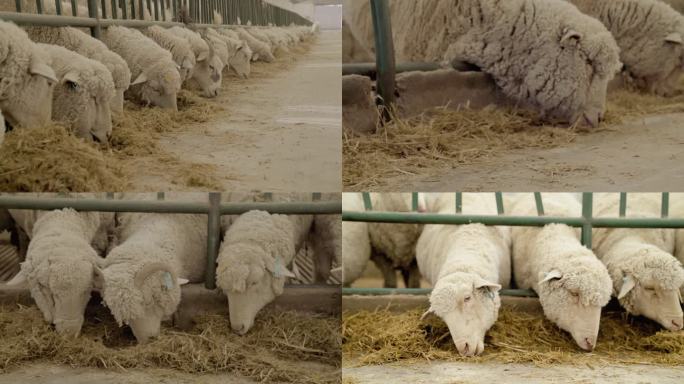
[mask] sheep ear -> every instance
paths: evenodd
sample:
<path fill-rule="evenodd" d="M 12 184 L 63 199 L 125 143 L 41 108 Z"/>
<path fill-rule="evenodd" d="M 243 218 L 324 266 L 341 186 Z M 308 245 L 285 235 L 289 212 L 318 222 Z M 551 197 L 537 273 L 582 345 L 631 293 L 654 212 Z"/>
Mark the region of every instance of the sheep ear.
<path fill-rule="evenodd" d="M 475 289 L 486 288 L 493 292 L 498 292 L 502 287 L 500 284 L 492 283 L 480 278 L 479 280 L 475 281 L 474 286 Z"/>
<path fill-rule="evenodd" d="M 286 268 L 283 268 L 281 271 L 280 275 L 283 277 L 296 278 L 297 278 L 297 275 L 293 272 Z"/>
<path fill-rule="evenodd" d="M 43 63 L 32 62 L 29 69 L 29 73 L 33 75 L 37 75 L 42 76 L 46 78 L 50 81 L 54 83 L 58 81 L 55 73 L 53 69 L 49 66 Z"/>
<path fill-rule="evenodd" d="M 574 30 L 568 30 L 561 39 L 560 43 L 562 44 L 560 45 L 565 45 L 571 42 L 574 46 L 575 45 L 583 38 L 582 34 Z"/>
<path fill-rule="evenodd" d="M 429 316 L 435 313 L 432 307 L 429 308 L 429 309 L 422 314 L 420 320 L 422 321 L 428 317 Z"/>
<path fill-rule="evenodd" d="M 627 275 L 623 277 L 623 281 L 621 289 L 618 295 L 618 299 L 620 299 L 627 295 L 636 285 L 636 281 L 632 275 Z"/>
<path fill-rule="evenodd" d="M 188 69 L 192 67 L 192 63 L 191 60 L 186 58 L 183 62 L 182 64 L 182 68 L 184 68 Z"/>
<path fill-rule="evenodd" d="M 78 88 L 80 83 L 80 78 L 78 74 L 74 72 L 67 72 L 62 79 L 62 83 L 67 84 L 68 84 L 73 88 Z"/>
<path fill-rule="evenodd" d="M 177 278 L 177 285 L 181 286 L 189 283 L 189 280 L 184 278 Z"/>
<path fill-rule="evenodd" d="M 26 275 L 23 270 L 20 270 L 10 281 L 5 284 L 8 286 L 14 286 L 22 284 L 26 282 L 27 280 Z"/>
<path fill-rule="evenodd" d="M 98 291 L 102 291 L 104 288 L 105 281 L 104 279 L 104 275 L 102 271 L 98 266 L 94 265 L 93 268 L 93 290 Z"/>
<path fill-rule="evenodd" d="M 144 83 L 148 81 L 148 79 L 145 73 L 141 73 L 131 84 L 132 85 L 136 85 Z"/>
<path fill-rule="evenodd" d="M 538 284 L 544 283 L 554 279 L 558 279 L 562 278 L 562 273 L 558 270 L 554 269 L 549 272 L 546 273 L 542 280 L 540 280 Z"/>
<path fill-rule="evenodd" d="M 669 43 L 677 44 L 681 45 L 684 44 L 684 41 L 681 34 L 677 32 L 674 32 L 665 37 L 665 41 Z"/>
<path fill-rule="evenodd" d="M 207 52 L 203 52 L 199 54 L 196 59 L 197 62 L 200 62 L 205 60 L 208 59 L 209 55 L 209 53 Z"/>

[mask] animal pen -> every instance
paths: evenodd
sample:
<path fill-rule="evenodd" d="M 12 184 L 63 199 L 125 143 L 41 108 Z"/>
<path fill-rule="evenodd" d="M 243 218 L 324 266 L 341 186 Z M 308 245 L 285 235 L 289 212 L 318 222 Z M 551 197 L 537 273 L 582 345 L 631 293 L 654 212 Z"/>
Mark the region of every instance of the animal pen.
<path fill-rule="evenodd" d="M 53 198 L 42 198 L 4 195 L 0 197 L 0 208 L 11 209 L 51 210 L 69 208 L 79 211 L 158 213 L 177 214 L 207 214 L 207 245 L 205 285 L 206 289 L 216 289 L 216 261 L 219 250 L 221 234 L 221 227 L 220 218 L 224 215 L 237 215 L 254 210 L 260 210 L 275 214 L 307 215 L 314 214 L 339 214 L 341 210 L 341 201 L 320 201 L 320 194 L 314 193 L 310 202 L 266 202 L 244 203 L 221 203 L 221 192 L 209 193 L 207 202 L 165 201 L 165 194 L 160 192 L 157 196 L 157 201 L 151 200 L 115 200 L 113 194 L 107 194 L 107 199 Z"/>
<path fill-rule="evenodd" d="M 582 194 L 582 217 L 554 217 L 545 215 L 542 195 L 538 192 L 534 193 L 537 212 L 538 216 L 505 216 L 502 192 L 495 192 L 492 197 L 496 200 L 498 215 L 494 216 L 470 215 L 460 214 L 462 210 L 462 193 L 455 193 L 455 215 L 445 214 L 418 213 L 418 193 L 412 193 L 412 208 L 414 212 L 409 213 L 387 212 L 373 212 L 369 193 L 362 193 L 366 212 L 342 211 L 342 221 L 395 223 L 459 225 L 477 223 L 489 226 L 517 226 L 540 227 L 554 223 L 565 224 L 572 227 L 581 228 L 581 241 L 583 245 L 592 249 L 592 228 L 684 228 L 684 218 L 668 218 L 669 208 L 669 192 L 661 193 L 661 218 L 626 218 L 628 193 L 620 193 L 619 217 L 603 218 L 593 217 L 593 193 L 587 192 Z M 346 288 L 342 290 L 343 295 L 388 296 L 401 294 L 408 295 L 428 295 L 432 289 L 412 288 Z M 500 294 L 506 296 L 529 297 L 538 297 L 533 290 L 512 289 L 501 289 Z"/>
<path fill-rule="evenodd" d="M 255 27 L 264 26 L 312 25 L 310 21 L 297 14 L 260 0 L 87 0 L 88 18 L 78 14 L 78 0 L 69 0 L 72 11 L 68 14 L 62 10 L 62 0 L 35 0 L 37 14 L 26 13 L 22 6 L 22 0 L 15 0 L 17 12 L 0 12 L 0 20 L 10 21 L 22 25 L 37 25 L 58 27 L 62 26 L 83 27 L 90 28 L 93 37 L 99 38 L 102 29 L 112 25 L 140 28 L 156 25 L 167 27 L 189 24 L 206 27 L 233 27 L 240 24 L 250 24 Z M 56 14 L 45 14 L 45 3 L 54 1 Z M 214 10 L 223 17 L 223 25 L 212 24 Z M 183 9 L 187 9 L 187 16 L 191 20 L 182 20 L 178 17 Z M 147 8 L 152 20 L 145 20 L 144 8 Z M 108 5 L 111 5 L 111 14 L 108 14 Z M 168 10 L 172 11 L 170 15 L 166 15 Z"/>

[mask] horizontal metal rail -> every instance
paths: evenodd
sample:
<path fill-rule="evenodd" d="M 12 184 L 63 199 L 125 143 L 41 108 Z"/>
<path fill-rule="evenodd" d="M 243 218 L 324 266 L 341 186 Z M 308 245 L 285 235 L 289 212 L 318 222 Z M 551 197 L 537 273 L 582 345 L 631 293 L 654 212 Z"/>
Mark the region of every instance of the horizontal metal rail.
<path fill-rule="evenodd" d="M 396 63 L 396 73 L 412 72 L 416 71 L 427 72 L 450 68 L 462 72 L 481 72 L 481 69 L 473 65 L 459 61 L 454 61 L 449 68 L 437 63 L 422 63 L 414 62 Z M 375 63 L 347 63 L 342 66 L 343 75 L 358 75 L 367 76 L 373 78 L 377 78 L 378 68 Z"/>
<path fill-rule="evenodd" d="M 398 295 L 409 295 L 416 296 L 429 295 L 433 289 L 423 288 L 343 288 L 342 291 L 343 295 L 354 295 L 375 296 Z M 537 294 L 533 290 L 513 289 L 502 289 L 499 291 L 499 295 L 519 297 L 537 297 Z"/>
<path fill-rule="evenodd" d="M 114 200 L 112 194 L 108 194 L 106 199 L 89 198 L 85 199 L 62 197 L 51 198 L 29 197 L 10 195 L 0 195 L 0 208 L 9 209 L 50 210 L 69 208 L 80 211 L 154 213 L 177 214 L 207 214 L 207 266 L 205 274 L 205 286 L 209 289 L 216 289 L 215 270 L 215 265 L 218 254 L 221 232 L 220 215 L 236 215 L 255 210 L 265 211 L 274 214 L 340 214 L 342 207 L 341 201 L 281 202 L 264 202 L 255 203 L 249 202 L 221 203 L 221 193 L 209 193 L 207 202 L 169 201 L 164 201 L 165 195 L 159 192 L 156 200 Z M 320 199 L 320 194 L 312 194 L 313 200 Z"/>

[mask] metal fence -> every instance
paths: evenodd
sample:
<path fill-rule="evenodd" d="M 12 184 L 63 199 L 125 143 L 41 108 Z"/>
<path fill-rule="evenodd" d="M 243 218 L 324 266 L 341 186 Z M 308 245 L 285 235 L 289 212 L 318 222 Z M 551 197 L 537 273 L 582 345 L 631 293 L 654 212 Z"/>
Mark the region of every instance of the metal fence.
<path fill-rule="evenodd" d="M 498 215 L 470 215 L 462 214 L 462 193 L 455 193 L 455 214 L 442 214 L 418 213 L 418 193 L 412 193 L 412 208 L 414 212 L 386 212 L 372 211 L 370 193 L 362 193 L 366 212 L 342 211 L 342 221 L 396 223 L 443 224 L 456 225 L 479 223 L 486 225 L 541 227 L 553 223 L 561 223 L 572 227 L 581 228 L 581 241 L 583 245 L 592 249 L 592 228 L 684 228 L 684 218 L 669 218 L 670 193 L 662 193 L 660 218 L 626 218 L 628 193 L 620 193 L 620 202 L 617 217 L 593 217 L 593 192 L 582 193 L 582 215 L 578 217 L 562 217 L 546 216 L 541 193 L 534 193 L 537 212 L 538 216 L 505 216 L 502 192 L 495 192 L 492 197 L 496 200 Z M 421 295 L 429 294 L 431 289 L 398 289 L 376 288 L 343 288 L 343 295 L 387 295 L 398 294 Z M 504 289 L 500 291 L 501 295 L 534 297 L 538 296 L 532 290 Z"/>
<path fill-rule="evenodd" d="M 181 26 L 190 21 L 178 19 L 182 9 L 187 9 L 187 14 L 195 25 L 218 27 L 213 24 L 213 11 L 219 12 L 223 19 L 223 26 L 227 27 L 237 25 L 239 20 L 243 26 L 249 23 L 254 26 L 312 25 L 311 21 L 295 13 L 273 5 L 262 0 L 15 0 L 15 12 L 0 12 L 0 20 L 11 21 L 21 25 L 89 27 L 92 35 L 99 38 L 102 28 L 112 25 L 143 28 L 153 25 L 170 26 Z M 63 9 L 65 4 L 69 5 L 70 11 Z M 144 17 L 146 9 L 148 17 Z"/>
<path fill-rule="evenodd" d="M 51 210 L 69 208 L 79 211 L 122 212 L 192 214 L 204 214 L 208 215 L 207 232 L 207 261 L 205 280 L 205 287 L 209 289 L 216 289 L 215 277 L 216 263 L 221 235 L 220 216 L 225 215 L 237 215 L 254 210 L 260 210 L 272 213 L 297 215 L 318 214 L 340 214 L 342 207 L 341 201 L 320 201 L 320 194 L 314 193 L 311 202 L 293 202 L 221 203 L 221 193 L 209 193 L 207 202 L 165 201 L 164 193 L 159 193 L 156 200 L 115 200 L 113 194 L 107 194 L 107 199 L 73 198 L 66 197 L 46 198 L 11 195 L 0 195 L 0 208 L 9 209 Z"/>

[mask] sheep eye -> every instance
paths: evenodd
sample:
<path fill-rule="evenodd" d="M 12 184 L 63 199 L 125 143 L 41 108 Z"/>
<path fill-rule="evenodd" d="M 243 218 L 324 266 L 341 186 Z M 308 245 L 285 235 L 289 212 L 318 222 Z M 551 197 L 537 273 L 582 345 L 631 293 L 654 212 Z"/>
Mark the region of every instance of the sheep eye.
<path fill-rule="evenodd" d="M 579 298 L 579 293 L 577 292 L 573 292 L 571 291 L 570 293 L 572 296 L 577 298 L 578 296 Z"/>
<path fill-rule="evenodd" d="M 470 298 L 472 297 L 468 296 L 464 298 L 464 302 L 466 302 L 466 303 L 470 301 L 472 299 Z"/>
<path fill-rule="evenodd" d="M 68 88 L 75 91 L 79 90 L 80 86 L 76 83 L 71 81 L 67 81 L 66 84 Z"/>

